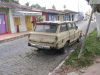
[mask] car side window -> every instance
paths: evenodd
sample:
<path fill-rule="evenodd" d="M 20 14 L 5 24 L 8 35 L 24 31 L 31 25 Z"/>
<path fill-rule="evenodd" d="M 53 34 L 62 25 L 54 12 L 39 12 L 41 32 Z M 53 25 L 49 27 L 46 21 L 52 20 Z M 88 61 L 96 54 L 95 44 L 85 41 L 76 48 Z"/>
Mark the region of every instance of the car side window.
<path fill-rule="evenodd" d="M 69 30 L 74 28 L 74 27 L 73 23 L 68 23 L 68 28 Z"/>
<path fill-rule="evenodd" d="M 68 28 L 66 24 L 62 24 L 60 27 L 60 32 L 63 32 L 68 30 Z"/>

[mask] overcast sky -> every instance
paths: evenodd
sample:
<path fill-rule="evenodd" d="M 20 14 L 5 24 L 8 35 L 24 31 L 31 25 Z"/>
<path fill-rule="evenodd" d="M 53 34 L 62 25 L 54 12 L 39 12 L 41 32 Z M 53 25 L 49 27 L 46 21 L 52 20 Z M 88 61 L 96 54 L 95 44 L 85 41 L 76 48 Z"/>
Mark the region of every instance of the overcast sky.
<path fill-rule="evenodd" d="M 56 9 L 63 10 L 64 8 L 63 9 L 64 5 L 66 5 L 66 9 L 68 9 L 76 11 L 86 12 L 89 8 L 90 10 L 90 7 L 86 1 L 84 0 L 19 0 L 19 2 L 23 5 L 27 2 L 29 2 L 30 6 L 32 4 L 36 4 L 36 3 L 40 5 L 41 6 L 48 8 L 52 8 L 52 5 L 55 5 Z"/>

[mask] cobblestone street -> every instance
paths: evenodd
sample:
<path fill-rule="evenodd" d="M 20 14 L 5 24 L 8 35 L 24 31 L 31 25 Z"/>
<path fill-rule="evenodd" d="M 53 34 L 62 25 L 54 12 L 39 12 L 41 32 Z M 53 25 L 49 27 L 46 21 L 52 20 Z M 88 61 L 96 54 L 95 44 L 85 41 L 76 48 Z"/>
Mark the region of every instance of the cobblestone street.
<path fill-rule="evenodd" d="M 46 75 L 56 67 L 67 55 L 67 53 L 63 54 L 53 55 L 47 55 L 42 52 L 37 52 L 39 53 L 34 52 L 34 48 L 30 47 L 27 46 L 27 37 L 19 39 L 18 39 L 14 41 L 9 42 L 1 44 L 0 45 L 0 75 Z"/>
<path fill-rule="evenodd" d="M 48 55 L 44 53 L 42 52 L 44 51 L 38 51 L 40 52 L 34 51 L 36 50 L 32 47 L 27 46 L 28 41 L 27 39 L 29 38 L 25 37 L 24 38 L 16 39 L 16 40 L 3 43 L 0 44 L 0 75 L 48 75 L 49 71 L 50 72 L 61 63 L 63 59 L 66 59 L 64 58 L 68 55 L 66 51 L 65 54 L 64 54 Z M 86 29 L 87 22 L 80 22 L 82 23 L 78 23 L 79 28 L 83 30 L 83 34 Z M 90 27 L 90 31 L 89 32 L 93 31 L 93 30 L 95 27 L 93 22 Z"/>
<path fill-rule="evenodd" d="M 75 65 L 75 67 L 79 65 L 79 67 L 81 67 L 79 63 L 81 62 L 83 68 L 84 64 L 86 64 L 91 63 L 89 55 L 90 57 L 90 54 L 93 61 L 94 54 L 99 54 L 100 52 L 96 52 L 99 48 L 99 44 L 100 27 L 99 23 L 100 17 L 100 0 L 97 0 L 97 3 L 92 4 L 93 0 L 63 0 L 65 1 L 59 0 L 9 0 L 0 0 L 0 75 L 54 75 L 67 75 L 68 71 L 62 71 L 62 73 L 61 74 L 61 70 L 63 70 L 62 66 L 64 65 L 64 69 L 66 66 L 67 61 L 68 63 L 68 68 L 65 69 L 69 69 L 70 66 L 73 62 Z M 99 40 L 94 40 L 90 39 L 90 38 L 94 36 L 90 36 L 88 41 L 87 41 L 87 39 L 90 33 L 91 35 L 94 31 L 95 37 Z M 80 56 L 86 56 L 85 53 L 89 56 L 85 57 L 83 57 L 79 59 Z M 88 57 L 89 62 L 87 61 L 87 57 Z M 89 45 L 91 46 L 89 48 L 88 44 Z M 93 51 L 94 49 L 95 51 L 94 53 Z M 89 41 L 89 40 L 93 40 L 91 41 Z M 90 52 L 92 53 L 87 53 Z"/>

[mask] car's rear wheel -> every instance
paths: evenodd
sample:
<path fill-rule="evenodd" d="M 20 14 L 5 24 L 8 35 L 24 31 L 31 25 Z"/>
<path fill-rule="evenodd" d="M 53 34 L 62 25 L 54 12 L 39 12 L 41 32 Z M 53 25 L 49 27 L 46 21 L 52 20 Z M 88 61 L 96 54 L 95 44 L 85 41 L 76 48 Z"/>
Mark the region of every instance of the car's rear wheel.
<path fill-rule="evenodd" d="M 78 44 L 80 42 L 80 38 L 78 38 L 77 40 Z"/>
<path fill-rule="evenodd" d="M 80 34 L 79 38 L 77 40 L 78 43 L 81 42 L 82 36 L 82 34 Z"/>
<path fill-rule="evenodd" d="M 30 42 L 29 44 L 28 42 L 28 46 L 31 46 Z"/>
<path fill-rule="evenodd" d="M 67 41 L 64 46 L 64 47 L 59 50 L 60 53 L 65 53 L 65 51 L 69 45 L 69 43 Z"/>
<path fill-rule="evenodd" d="M 57 53 L 57 49 L 44 49 L 43 52 L 48 55 L 55 55 Z"/>

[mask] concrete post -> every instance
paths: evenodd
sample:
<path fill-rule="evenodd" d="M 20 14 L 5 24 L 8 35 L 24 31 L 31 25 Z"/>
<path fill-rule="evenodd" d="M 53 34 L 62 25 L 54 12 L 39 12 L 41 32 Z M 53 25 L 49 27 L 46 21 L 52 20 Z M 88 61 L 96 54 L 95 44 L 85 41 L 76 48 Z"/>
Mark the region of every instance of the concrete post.
<path fill-rule="evenodd" d="M 94 10 L 92 10 L 88 24 L 85 34 L 84 39 L 83 37 L 82 45 L 78 56 L 78 60 L 82 55 L 83 50 L 84 52 L 85 43 L 88 32 L 89 28 L 91 23 L 92 17 Z"/>

